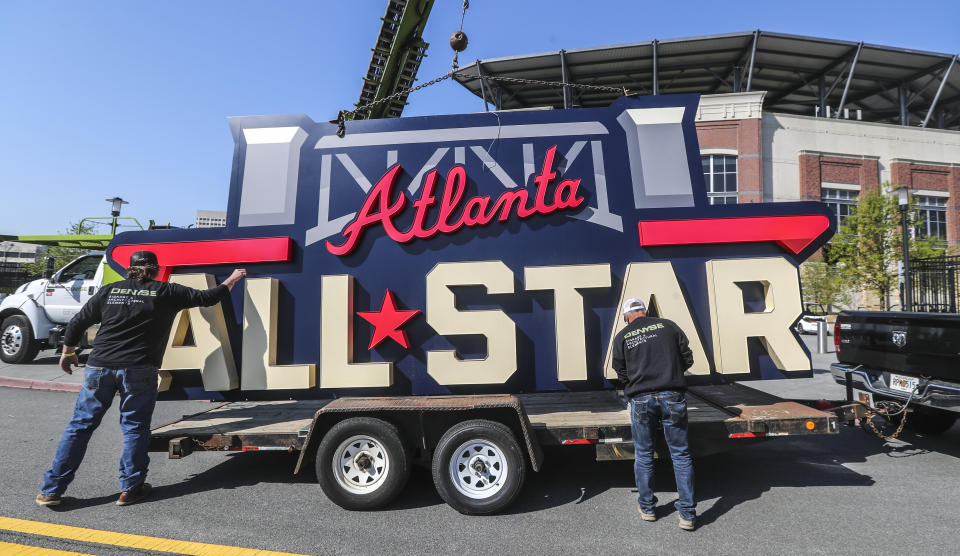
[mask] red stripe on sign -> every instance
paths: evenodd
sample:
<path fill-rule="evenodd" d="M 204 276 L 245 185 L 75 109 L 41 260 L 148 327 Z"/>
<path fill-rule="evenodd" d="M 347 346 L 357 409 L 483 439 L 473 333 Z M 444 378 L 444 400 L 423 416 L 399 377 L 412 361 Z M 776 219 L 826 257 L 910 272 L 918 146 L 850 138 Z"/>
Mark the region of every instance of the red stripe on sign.
<path fill-rule="evenodd" d="M 654 246 L 735 243 L 774 241 L 793 254 L 799 254 L 829 228 L 830 222 L 827 216 L 821 214 L 804 215 L 720 218 L 655 221 L 643 221 L 638 224 L 641 246 Z"/>
<path fill-rule="evenodd" d="M 156 254 L 160 266 L 159 281 L 166 281 L 174 268 L 179 267 L 276 262 L 286 262 L 292 259 L 293 243 L 290 237 L 244 239 L 126 245 L 117 245 L 111 253 L 111 258 L 122 266 L 128 267 L 131 254 L 138 251 L 151 251 Z"/>

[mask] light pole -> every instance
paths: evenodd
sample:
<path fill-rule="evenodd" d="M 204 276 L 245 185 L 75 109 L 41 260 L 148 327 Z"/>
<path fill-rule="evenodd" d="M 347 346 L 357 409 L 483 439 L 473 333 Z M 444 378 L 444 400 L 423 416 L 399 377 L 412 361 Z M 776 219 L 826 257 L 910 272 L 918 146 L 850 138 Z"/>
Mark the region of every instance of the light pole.
<path fill-rule="evenodd" d="M 909 208 L 909 188 L 902 187 L 897 190 L 899 208 L 901 215 L 902 247 L 903 255 L 903 269 L 904 275 L 902 303 L 902 311 L 911 311 L 912 307 L 912 285 L 910 269 L 909 240 L 910 236 L 908 212 Z"/>
<path fill-rule="evenodd" d="M 104 199 L 108 202 L 112 203 L 111 215 L 113 216 L 112 220 L 111 235 L 115 235 L 117 226 L 117 218 L 119 217 L 122 204 L 130 204 L 119 197 L 115 197 L 110 199 Z"/>

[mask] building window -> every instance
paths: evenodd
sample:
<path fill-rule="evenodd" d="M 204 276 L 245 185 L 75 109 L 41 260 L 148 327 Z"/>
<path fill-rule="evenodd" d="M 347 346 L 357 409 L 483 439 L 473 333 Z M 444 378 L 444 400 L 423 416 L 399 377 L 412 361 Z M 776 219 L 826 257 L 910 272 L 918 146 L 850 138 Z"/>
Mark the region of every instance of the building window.
<path fill-rule="evenodd" d="M 930 237 L 939 240 L 947 240 L 946 229 L 947 229 L 946 220 L 946 208 L 947 198 L 943 197 L 925 196 L 914 196 L 919 217 L 916 228 L 916 234 L 921 237 Z"/>
<path fill-rule="evenodd" d="M 825 188 L 822 188 L 822 201 L 833 210 L 837 217 L 838 224 L 842 224 L 846 218 L 857 204 L 858 192 L 849 190 Z"/>
<path fill-rule="evenodd" d="M 701 155 L 703 173 L 708 197 L 710 204 L 737 204 L 737 155 L 729 155 L 709 154 L 711 155 Z"/>

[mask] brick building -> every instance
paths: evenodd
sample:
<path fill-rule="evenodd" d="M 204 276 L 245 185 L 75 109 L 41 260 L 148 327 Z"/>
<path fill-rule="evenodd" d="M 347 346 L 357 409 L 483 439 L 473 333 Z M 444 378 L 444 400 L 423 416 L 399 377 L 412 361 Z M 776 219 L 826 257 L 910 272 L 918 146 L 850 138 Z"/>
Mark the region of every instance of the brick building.
<path fill-rule="evenodd" d="M 772 33 L 757 31 L 563 51 L 478 61 L 459 70 L 456 80 L 496 109 L 606 106 L 622 92 L 575 87 L 578 83 L 627 89 L 632 94 L 701 93 L 696 122 L 708 195 L 712 203 L 739 203 L 820 200 L 832 207 L 842 222 L 861 196 L 880 189 L 882 183 L 908 187 L 925 216 L 920 234 L 933 236 L 960 251 L 960 69 L 956 55 L 927 52 L 853 42 Z M 498 80 L 511 77 L 569 83 L 569 87 Z"/>

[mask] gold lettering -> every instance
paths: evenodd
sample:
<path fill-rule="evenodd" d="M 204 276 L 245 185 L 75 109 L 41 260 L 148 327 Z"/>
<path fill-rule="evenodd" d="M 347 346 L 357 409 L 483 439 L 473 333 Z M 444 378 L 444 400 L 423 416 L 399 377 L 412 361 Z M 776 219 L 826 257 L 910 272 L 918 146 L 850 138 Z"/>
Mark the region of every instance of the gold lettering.
<path fill-rule="evenodd" d="M 387 387 L 393 385 L 393 362 L 353 363 L 354 285 L 354 277 L 350 275 L 321 276 L 321 345 L 320 388 Z"/>
<path fill-rule="evenodd" d="M 458 311 L 456 307 L 456 298 L 450 286 L 485 286 L 489 294 L 514 293 L 514 277 L 512 271 L 501 261 L 439 263 L 426 275 L 427 307 L 426 316 L 428 324 L 440 335 L 484 335 L 487 340 L 487 357 L 480 359 L 463 359 L 454 351 L 427 351 L 427 371 L 440 385 L 472 384 L 502 384 L 517 370 L 517 343 L 515 323 L 501 310 Z"/>
<path fill-rule="evenodd" d="M 693 353 L 694 362 L 688 373 L 696 375 L 706 375 L 710 373 L 710 365 L 699 334 L 672 266 L 669 262 L 630 263 L 626 268 L 620 299 L 617 307 L 604 365 L 606 377 L 614 380 L 617 376 L 612 367 L 611 358 L 613 340 L 616 334 L 626 326 L 621 311 L 624 302 L 632 296 L 647 300 L 648 311 L 656 311 L 657 315 L 672 320 L 684 331 L 689 341 L 689 346 Z"/>
<path fill-rule="evenodd" d="M 238 382 L 236 365 L 231 347 L 222 305 L 219 303 L 211 307 L 197 307 L 181 311 L 175 318 L 161 364 L 159 391 L 167 391 L 172 381 L 171 371 L 190 369 L 200 369 L 204 389 L 210 391 L 232 390 L 237 388 Z M 178 274 L 170 277 L 170 282 L 179 284 L 196 289 L 207 289 L 216 286 L 215 278 L 209 274 Z M 194 345 L 185 345 L 188 330 L 192 330 Z"/>
<path fill-rule="evenodd" d="M 802 310 L 798 271 L 792 264 L 782 257 L 714 260 L 706 263 L 716 368 L 721 373 L 737 374 L 750 372 L 747 343 L 749 337 L 759 337 L 776 366 L 782 370 L 807 370 L 811 368 L 810 360 L 789 328 Z M 765 309 L 761 312 L 745 313 L 743 293 L 737 282 L 760 282 L 765 293 Z"/>
<path fill-rule="evenodd" d="M 304 389 L 314 387 L 316 383 L 315 364 L 276 365 L 279 281 L 274 278 L 246 278 L 244 292 L 243 343 L 241 352 L 242 371 L 241 390 Z"/>
<path fill-rule="evenodd" d="M 554 304 L 557 368 L 557 376 L 559 381 L 587 380 L 586 340 L 585 319 L 583 298 L 577 288 L 609 288 L 611 284 L 611 272 L 609 264 L 526 267 L 524 271 L 525 279 L 525 289 L 530 290 L 554 290 Z"/>

